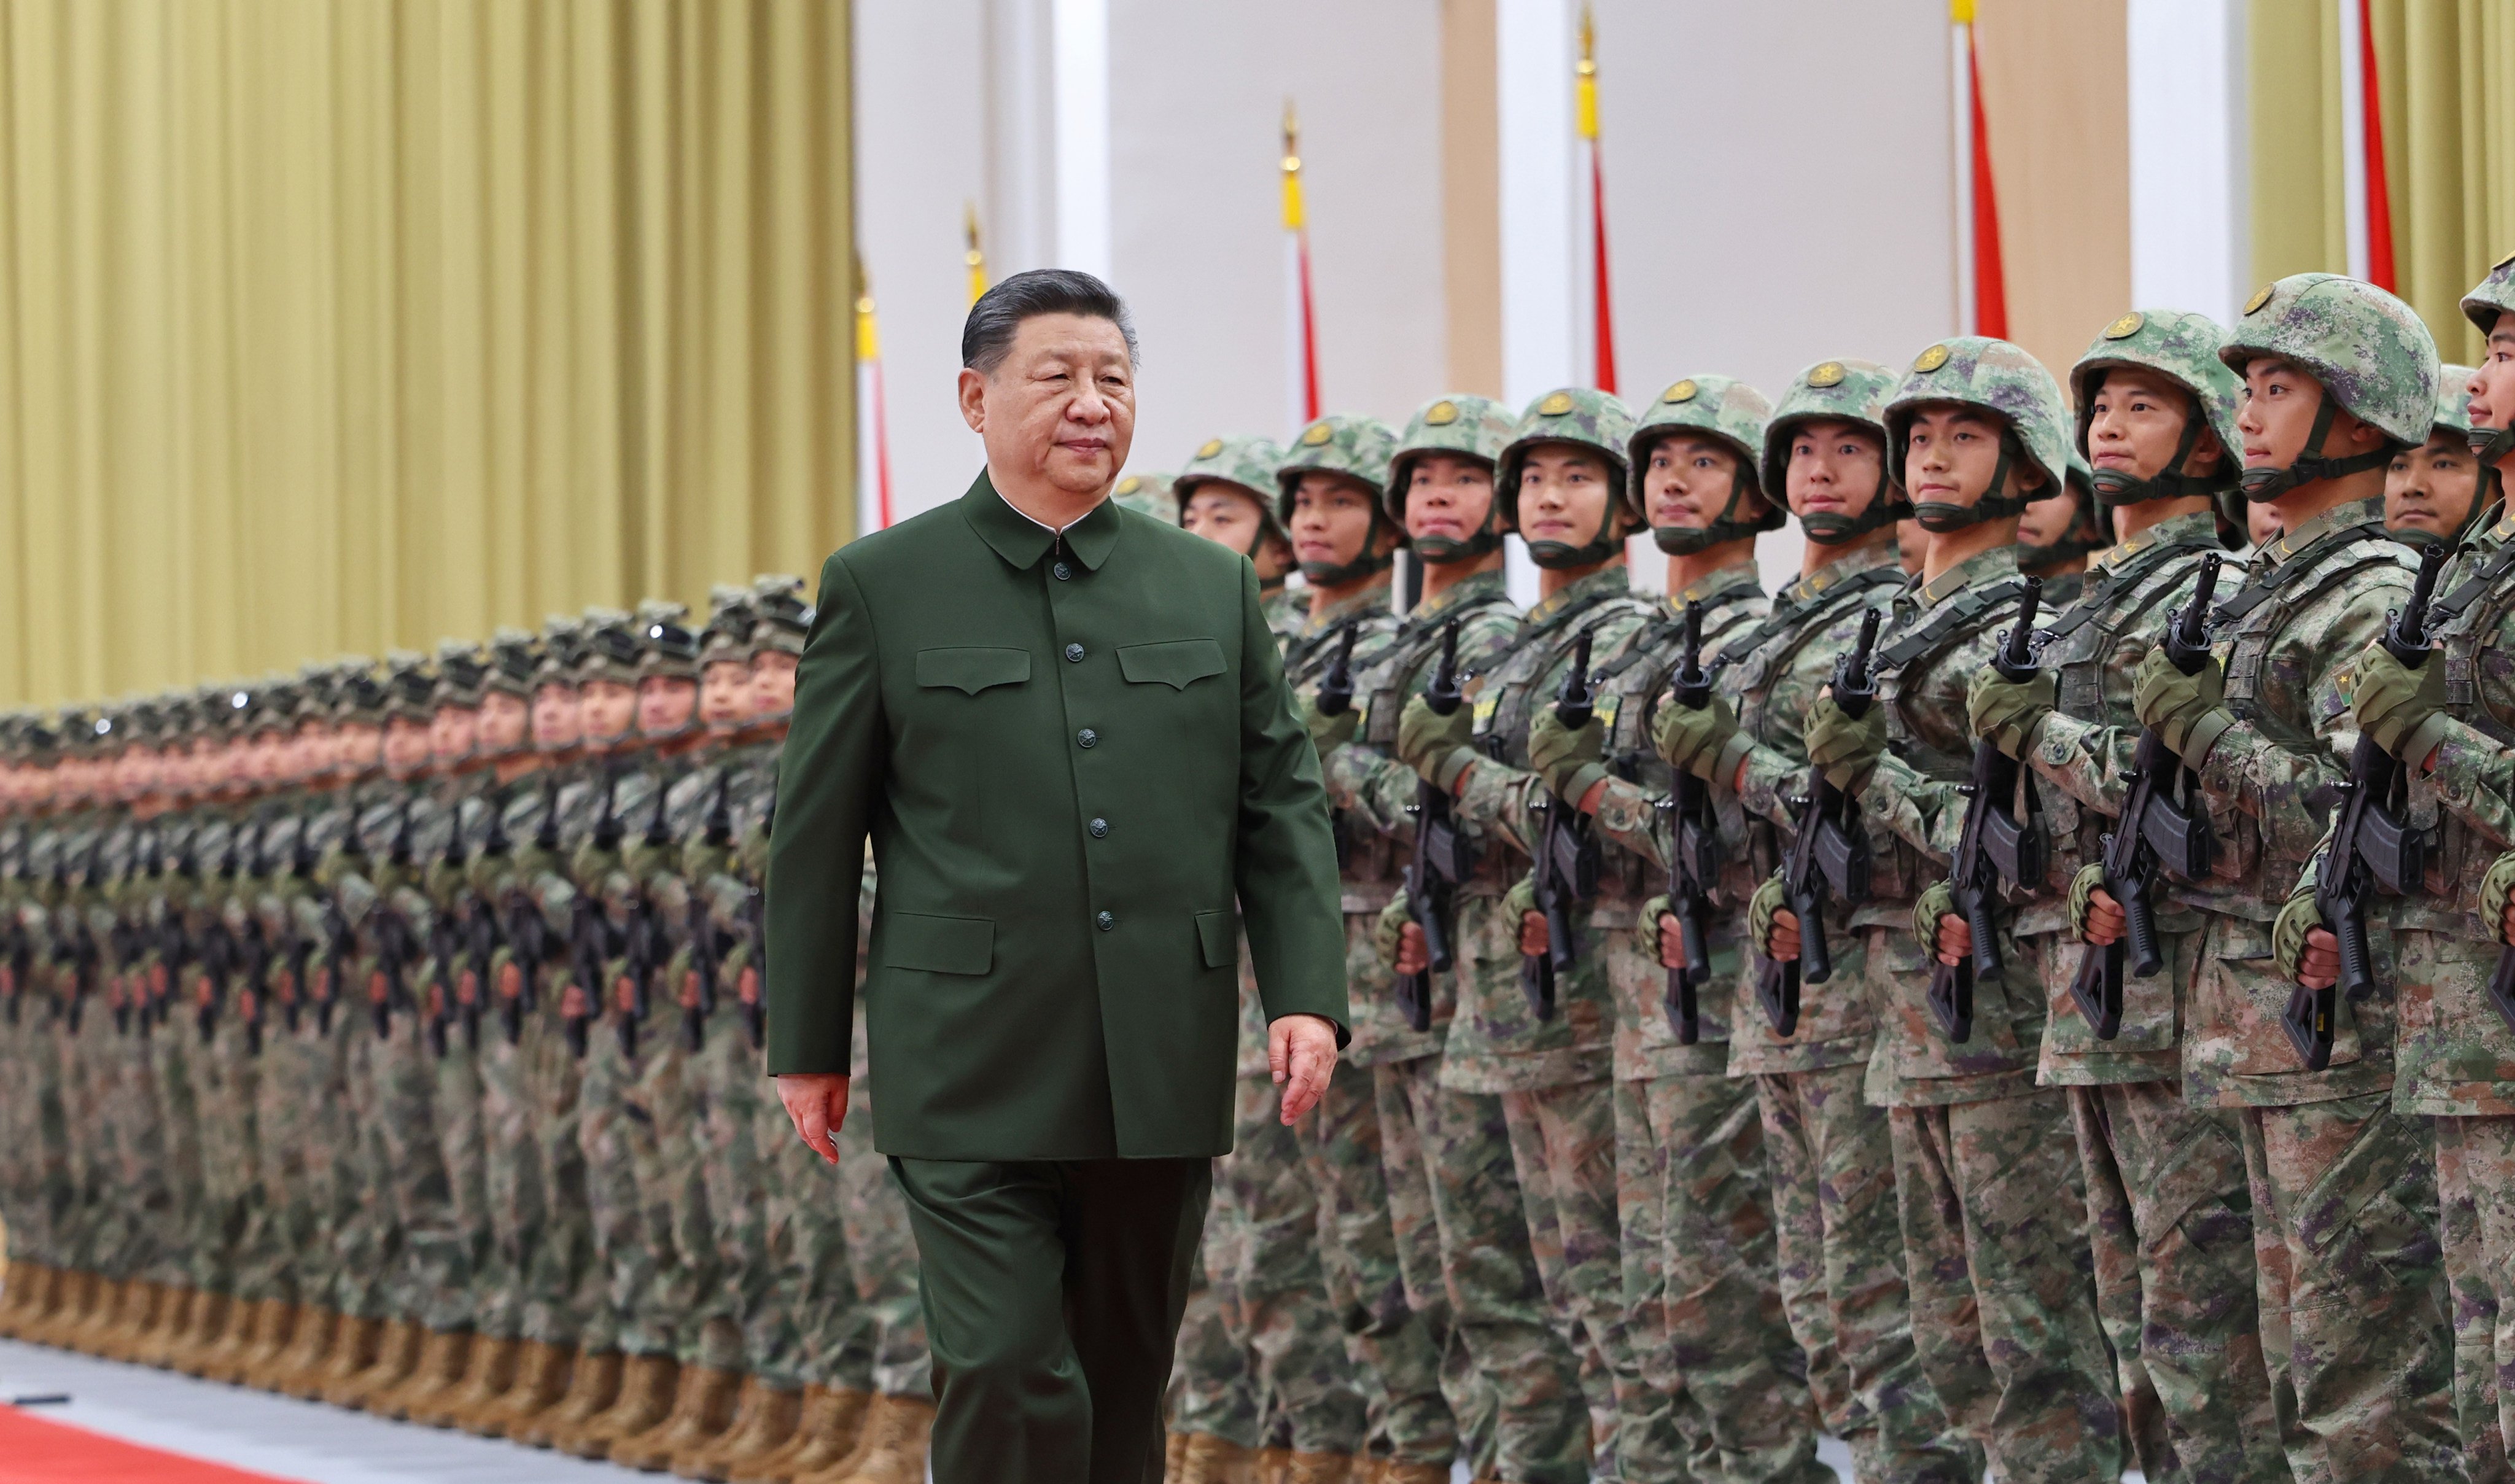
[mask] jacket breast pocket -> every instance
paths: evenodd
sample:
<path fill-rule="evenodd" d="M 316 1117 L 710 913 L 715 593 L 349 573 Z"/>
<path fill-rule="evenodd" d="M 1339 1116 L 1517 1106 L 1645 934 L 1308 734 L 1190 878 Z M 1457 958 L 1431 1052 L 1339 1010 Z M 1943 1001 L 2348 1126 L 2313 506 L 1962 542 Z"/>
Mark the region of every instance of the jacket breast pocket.
<path fill-rule="evenodd" d="M 1212 639 L 1188 639 L 1119 646 L 1116 652 L 1125 680 L 1138 684 L 1162 683 L 1181 692 L 1202 679 L 1222 674 L 1226 667 L 1220 645 Z"/>
<path fill-rule="evenodd" d="M 956 689 L 972 696 L 992 687 L 1026 683 L 1031 674 L 1031 654 L 1025 649 L 992 646 L 965 646 L 923 649 L 915 654 L 914 674 L 920 687 Z"/>
<path fill-rule="evenodd" d="M 993 921 L 989 919 L 891 912 L 883 918 L 880 959 L 886 967 L 946 974 L 978 975 L 988 972 L 992 965 Z"/>

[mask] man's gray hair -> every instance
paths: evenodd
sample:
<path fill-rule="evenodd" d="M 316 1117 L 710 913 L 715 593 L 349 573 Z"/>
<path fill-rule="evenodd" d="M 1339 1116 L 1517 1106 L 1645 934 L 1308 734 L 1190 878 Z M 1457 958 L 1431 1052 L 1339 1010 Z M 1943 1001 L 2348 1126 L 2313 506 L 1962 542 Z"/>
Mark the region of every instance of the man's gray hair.
<path fill-rule="evenodd" d="M 1078 269 L 1032 269 L 1010 275 L 989 289 L 971 306 L 964 325 L 962 348 L 965 367 L 992 375 L 1009 353 L 1020 323 L 1033 316 L 1062 313 L 1103 318 L 1115 323 L 1127 345 L 1131 366 L 1137 360 L 1138 349 L 1134 330 L 1124 302 L 1100 278 Z"/>

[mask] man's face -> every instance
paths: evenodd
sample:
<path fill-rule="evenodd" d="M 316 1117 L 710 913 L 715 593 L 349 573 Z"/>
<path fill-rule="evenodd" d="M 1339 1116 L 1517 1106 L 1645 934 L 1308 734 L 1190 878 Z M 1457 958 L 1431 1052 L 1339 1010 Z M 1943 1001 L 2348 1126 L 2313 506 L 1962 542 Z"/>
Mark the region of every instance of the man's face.
<path fill-rule="evenodd" d="M 492 689 L 484 693 L 479 711 L 478 741 L 483 752 L 504 757 L 524 747 L 528 734 L 529 711 L 522 698 L 501 689 Z"/>
<path fill-rule="evenodd" d="M 300 723 L 292 738 L 288 777 L 300 781 L 312 777 L 329 769 L 336 750 L 333 728 L 327 722 L 310 721 Z"/>
<path fill-rule="evenodd" d="M 1021 320 L 1005 359 L 990 373 L 964 368 L 960 376 L 960 402 L 967 423 L 985 442 L 989 467 L 1011 479 L 1035 480 L 1072 497 L 1093 497 L 1112 485 L 1131 446 L 1135 407 L 1134 369 L 1123 335 L 1113 321 L 1093 316 L 1055 312 Z"/>
<path fill-rule="evenodd" d="M 577 686 L 563 681 L 540 684 L 534 691 L 531 709 L 531 730 L 534 746 L 545 751 L 559 751 L 576 746 L 583 738 L 581 695 Z"/>
<path fill-rule="evenodd" d="M 2022 546 L 2050 547 L 2068 537 L 2080 515 L 2081 503 L 2075 491 L 2066 484 L 2029 503 L 2020 517 L 2017 539 Z"/>
<path fill-rule="evenodd" d="M 690 725 L 697 703 L 699 686 L 696 682 L 680 677 L 648 676 L 641 679 L 637 690 L 636 712 L 639 729 L 642 734 L 652 736 L 678 733 Z"/>
<path fill-rule="evenodd" d="M 1306 564 L 1343 565 L 1360 559 L 1373 537 L 1377 494 L 1349 478 L 1314 472 L 1302 474 L 1294 487 L 1290 527 L 1297 561 Z"/>
<path fill-rule="evenodd" d="M 580 687 L 582 726 L 586 740 L 606 744 L 627 736 L 635 725 L 638 694 L 630 685 L 615 680 L 598 680 L 584 682 Z"/>
<path fill-rule="evenodd" d="M 2419 531 L 2445 538 L 2460 530 L 2469 516 L 2480 488 L 2479 466 L 2466 438 L 2457 432 L 2433 432 L 2424 445 L 2396 452 L 2388 468 L 2384 494 L 2386 529 L 2393 532 Z"/>
<path fill-rule="evenodd" d="M 265 726 L 254 733 L 248 741 L 248 776 L 259 785 L 275 783 L 286 777 L 287 733 L 276 727 Z"/>
<path fill-rule="evenodd" d="M 1699 530 L 1710 526 L 1728 507 L 1744 467 L 1736 451 L 1715 437 L 1681 432 L 1661 438 L 1651 445 L 1641 475 L 1645 511 L 1652 527 Z M 1762 502 L 1752 494 L 1743 494 L 1735 517 L 1750 522 L 1763 512 Z"/>
<path fill-rule="evenodd" d="M 1264 526 L 1263 511 L 1257 496 L 1238 485 L 1210 480 L 1197 483 L 1182 510 L 1181 528 L 1242 554 L 1252 553 Z"/>
<path fill-rule="evenodd" d="M 793 711 L 798 657 L 782 650 L 764 649 L 755 654 L 751 662 L 752 715 L 759 718 L 781 716 Z"/>
<path fill-rule="evenodd" d="M 1874 430 L 1846 420 L 1815 419 L 1799 425 L 1793 433 L 1786 473 L 1786 498 L 1793 514 L 1803 519 L 1812 514 L 1836 515 L 1855 521 L 1875 503 L 1884 477 L 1884 441 Z"/>
<path fill-rule="evenodd" d="M 1938 504 L 1970 509 L 1988 495 L 2000 464 L 2003 428 L 1995 416 L 1964 404 L 1926 405 L 1917 412 L 1908 433 L 1907 479 L 1914 505 Z M 2035 467 L 2021 462 L 2012 466 L 2007 483 L 2011 491 L 2036 490 L 2045 482 Z"/>
<path fill-rule="evenodd" d="M 394 715 L 387 720 L 383 739 L 385 763 L 388 770 L 397 775 L 408 775 L 426 766 L 431 760 L 431 729 L 429 724 L 413 718 Z"/>
<path fill-rule="evenodd" d="M 1598 540 L 1615 514 L 1610 507 L 1612 469 L 1603 457 L 1577 444 L 1540 443 L 1525 454 L 1520 470 L 1517 502 L 1519 531 L 1528 542 L 1554 542 L 1579 549 Z"/>
<path fill-rule="evenodd" d="M 2305 370 L 2278 357 L 2257 356 L 2246 367 L 2242 409 L 2238 423 L 2246 468 L 2285 469 L 2303 457 L 2326 392 L 2319 382 Z M 2321 452 L 2325 457 L 2346 457 L 2373 449 L 2382 442 L 2382 434 L 2342 408 L 2335 408 Z"/>
<path fill-rule="evenodd" d="M 1435 453 L 1417 456 L 1410 466 L 1404 510 L 1407 533 L 1418 540 L 1441 539 L 1465 544 L 1484 530 L 1492 513 L 1494 490 L 1492 467 L 1484 461 L 1459 455 Z"/>
<path fill-rule="evenodd" d="M 747 660 L 729 659 L 710 662 L 703 668 L 699 695 L 699 710 L 702 722 L 713 729 L 724 730 L 737 729 L 751 718 L 752 702 L 750 666 Z"/>
<path fill-rule="evenodd" d="M 362 721 L 342 721 L 336 728 L 333 769 L 337 774 L 347 777 L 354 776 L 376 766 L 382 756 L 383 736 L 380 728 L 373 722 Z"/>
<path fill-rule="evenodd" d="M 2490 330 L 2483 358 L 2467 386 L 2470 396 L 2468 411 L 2473 427 L 2496 430 L 2515 424 L 2515 315 L 2500 314 Z"/>
<path fill-rule="evenodd" d="M 449 705 L 438 705 L 433 715 L 429 731 L 430 754 L 433 762 L 439 766 L 450 766 L 472 756 L 477 746 L 479 731 L 479 712 L 475 707 Z"/>
<path fill-rule="evenodd" d="M 2248 536 L 2254 546 L 2262 547 L 2279 538 L 2284 529 L 2284 517 L 2277 506 L 2271 503 L 2248 503 L 2247 507 L 2247 521 Z"/>
<path fill-rule="evenodd" d="M 2086 447 L 2091 468 L 2099 471 L 2112 470 L 2136 479 L 2149 479 L 2170 472 L 2203 474 L 2217 467 L 2224 455 L 2213 430 L 2203 427 L 2181 472 L 2167 469 L 2192 418 L 2198 415 L 2192 394 L 2165 375 L 2142 368 L 2119 367 L 2105 371 L 2091 398 Z"/>

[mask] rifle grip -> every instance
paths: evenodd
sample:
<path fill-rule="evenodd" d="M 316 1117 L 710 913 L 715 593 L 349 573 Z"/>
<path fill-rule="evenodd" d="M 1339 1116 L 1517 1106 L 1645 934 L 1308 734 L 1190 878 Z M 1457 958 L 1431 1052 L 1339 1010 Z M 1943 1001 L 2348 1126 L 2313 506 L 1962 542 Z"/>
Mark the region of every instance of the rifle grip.
<path fill-rule="evenodd" d="M 1825 936 L 1821 894 L 1813 891 L 1792 905 L 1799 921 L 1800 954 L 1795 966 L 1800 978 L 1804 983 L 1825 983 L 1832 977 L 1833 969 L 1830 947 Z"/>
<path fill-rule="evenodd" d="M 1550 954 L 1522 955 L 1521 988 L 1532 1012 L 1541 1023 L 1553 1019 L 1555 1008 L 1554 971 Z"/>
<path fill-rule="evenodd" d="M 1672 1033 L 1679 1045 L 1692 1046 L 1699 1043 L 1701 1034 L 1700 1010 L 1695 981 L 1689 970 L 1672 968 L 1667 971 L 1666 1008 Z"/>
<path fill-rule="evenodd" d="M 1990 890 L 1976 892 L 1966 909 L 1966 918 L 1972 939 L 1972 970 L 1977 977 L 1998 978 L 2001 972 L 2002 962 L 1998 942 Z"/>
<path fill-rule="evenodd" d="M 2340 963 L 2337 989 L 2355 1002 L 2375 988 L 2371 970 L 2371 952 L 2363 916 L 2355 912 L 2344 914 L 2334 930 Z"/>
<path fill-rule="evenodd" d="M 1692 979 L 1699 981 L 1710 979 L 1711 972 L 1708 944 L 1708 930 L 1698 907 L 1689 906 L 1674 913 L 1680 925 L 1683 943 L 1684 972 Z"/>
<path fill-rule="evenodd" d="M 2154 908 L 2144 892 L 2136 892 L 2122 898 L 2127 926 L 2127 939 L 2132 971 L 2139 977 L 2146 978 L 2155 975 L 2163 966 L 2163 958 L 2156 928 Z M 2123 945 L 2116 943 L 2117 957 Z"/>

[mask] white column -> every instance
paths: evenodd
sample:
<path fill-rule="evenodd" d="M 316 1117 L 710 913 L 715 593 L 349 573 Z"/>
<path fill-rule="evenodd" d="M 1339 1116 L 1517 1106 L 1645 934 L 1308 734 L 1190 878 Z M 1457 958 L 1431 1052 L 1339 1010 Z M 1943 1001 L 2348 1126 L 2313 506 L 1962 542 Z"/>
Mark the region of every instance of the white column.
<path fill-rule="evenodd" d="M 1976 300 L 1972 109 L 1971 26 L 1969 22 L 1952 22 L 1949 27 L 1952 88 L 1950 107 L 1953 191 L 1956 321 L 1958 334 L 1976 333 L 1975 309 Z"/>
<path fill-rule="evenodd" d="M 1544 392 L 1579 381 L 1577 319 L 1578 197 L 1575 189 L 1577 21 L 1569 0 L 1497 0 L 1499 177 L 1504 399 L 1515 412 Z M 1536 570 L 1516 537 L 1507 544 L 1506 571 L 1511 595 L 1525 606 L 1537 599 Z"/>
<path fill-rule="evenodd" d="M 2231 323 L 2249 291 L 2248 192 L 2246 136 L 2242 0 L 2127 0 L 2127 28 L 2131 295 L 2136 307 L 2186 309 Z"/>
<path fill-rule="evenodd" d="M 1081 269 L 1107 278 L 1112 271 L 1111 124 L 1109 87 L 1108 0 L 1053 0 L 1051 14 L 1056 264 L 1061 267 Z"/>
<path fill-rule="evenodd" d="M 2340 110 L 2347 273 L 2363 279 L 2367 274 L 2370 258 L 2368 180 L 2365 167 L 2366 122 L 2364 111 L 2365 90 L 2362 62 L 2363 42 L 2359 0 L 2331 0 L 2337 12 L 2340 71 Z"/>

